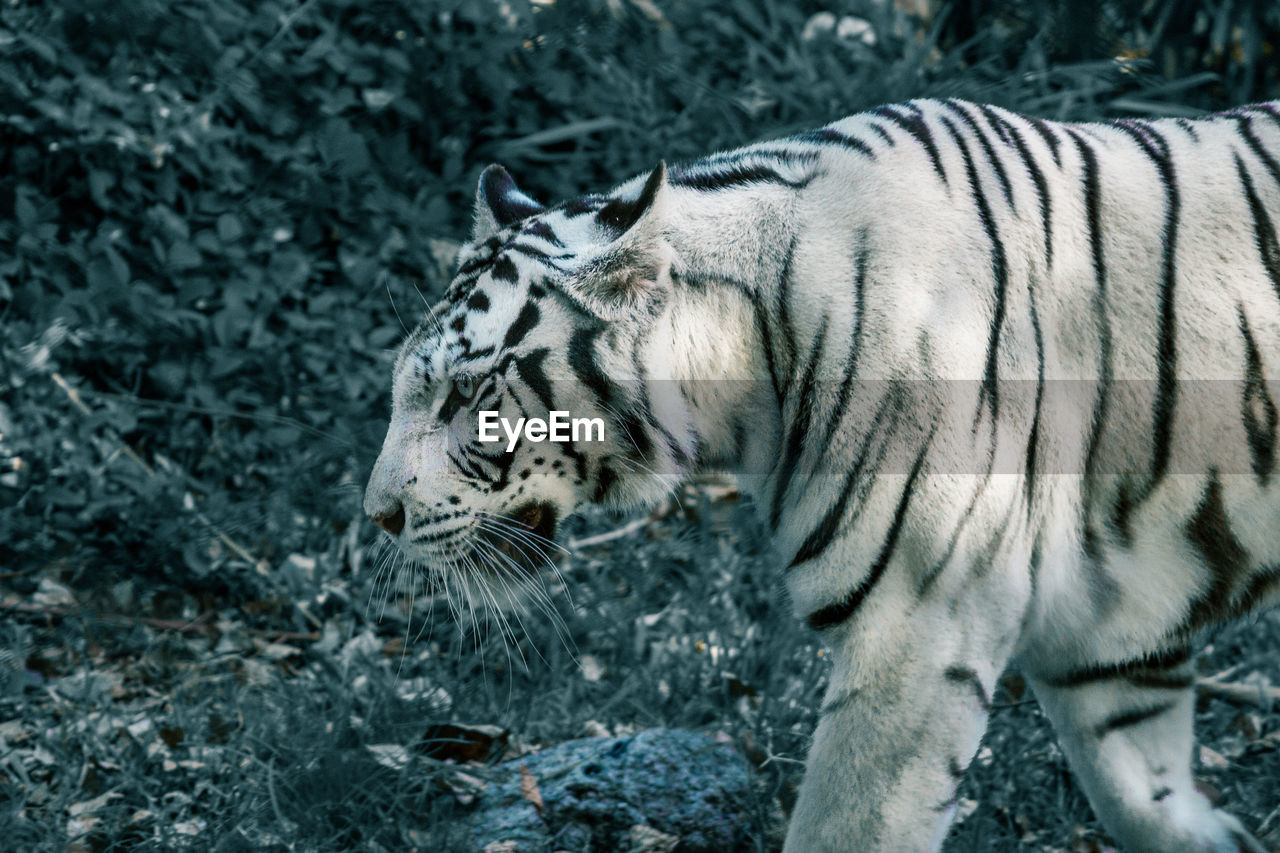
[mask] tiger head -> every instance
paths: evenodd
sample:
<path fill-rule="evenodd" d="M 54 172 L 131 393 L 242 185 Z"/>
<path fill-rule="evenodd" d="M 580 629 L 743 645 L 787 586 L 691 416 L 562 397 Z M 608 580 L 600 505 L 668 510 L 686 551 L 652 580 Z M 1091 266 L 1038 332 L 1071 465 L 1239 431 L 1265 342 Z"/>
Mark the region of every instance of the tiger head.
<path fill-rule="evenodd" d="M 619 507 L 656 499 L 682 474 L 689 445 L 662 424 L 679 420 L 678 401 L 654 401 L 646 390 L 648 341 L 670 302 L 672 254 L 661 226 L 670 195 L 664 164 L 643 180 L 636 179 L 609 196 L 590 196 L 546 209 L 522 193 L 502 166 L 489 166 L 478 183 L 473 240 L 460 250 L 457 274 L 443 298 L 400 348 L 394 367 L 390 426 L 366 488 L 364 510 L 413 563 L 465 584 L 505 590 L 534 575 L 565 516 L 591 502 Z M 565 440 L 537 439 L 557 426 Z M 510 428 L 526 426 L 513 441 Z"/>

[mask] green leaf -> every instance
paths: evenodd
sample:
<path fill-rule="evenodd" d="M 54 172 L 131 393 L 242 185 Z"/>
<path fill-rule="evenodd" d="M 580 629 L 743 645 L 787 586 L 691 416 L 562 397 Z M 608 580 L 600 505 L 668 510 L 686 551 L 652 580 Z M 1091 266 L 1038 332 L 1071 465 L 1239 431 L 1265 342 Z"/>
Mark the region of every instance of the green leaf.
<path fill-rule="evenodd" d="M 202 257 L 198 250 L 190 243 L 185 240 L 178 240 L 173 243 L 168 252 L 168 260 L 171 267 L 180 270 L 190 269 L 199 266 L 202 262 Z"/>
<path fill-rule="evenodd" d="M 14 207 L 15 215 L 20 225 L 25 229 L 32 227 L 35 223 L 38 215 L 35 207 L 24 193 L 17 193 L 15 197 Z"/>
<path fill-rule="evenodd" d="M 128 285 L 131 280 L 130 268 L 128 264 L 122 256 L 111 246 L 105 246 L 103 250 L 116 280 L 120 285 L 124 286 Z"/>
<path fill-rule="evenodd" d="M 234 214 L 229 213 L 225 213 L 217 218 L 217 232 L 220 239 L 225 242 L 229 243 L 237 240 L 243 235 L 244 230 L 239 220 Z"/>

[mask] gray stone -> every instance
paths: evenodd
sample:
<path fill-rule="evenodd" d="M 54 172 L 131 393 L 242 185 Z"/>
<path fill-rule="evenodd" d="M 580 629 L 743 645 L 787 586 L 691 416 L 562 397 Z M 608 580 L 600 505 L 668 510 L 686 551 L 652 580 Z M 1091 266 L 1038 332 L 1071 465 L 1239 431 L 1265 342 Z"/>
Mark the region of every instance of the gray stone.
<path fill-rule="evenodd" d="M 629 737 L 575 739 L 503 764 L 484 774 L 489 780 L 465 818 L 476 851 L 611 851 L 655 849 L 637 838 L 658 840 L 673 835 L 678 851 L 731 851 L 746 846 L 749 782 L 745 761 L 732 747 L 704 735 L 678 730 L 650 729 Z"/>

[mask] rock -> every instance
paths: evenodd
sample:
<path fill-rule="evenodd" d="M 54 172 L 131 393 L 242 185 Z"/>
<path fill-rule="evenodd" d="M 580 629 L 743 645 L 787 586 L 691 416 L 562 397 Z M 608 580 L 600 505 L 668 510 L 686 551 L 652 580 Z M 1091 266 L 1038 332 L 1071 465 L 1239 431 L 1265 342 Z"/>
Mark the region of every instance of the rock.
<path fill-rule="evenodd" d="M 745 761 L 732 747 L 707 736 L 679 730 L 650 729 L 628 737 L 595 737 L 575 740 L 501 764 L 484 775 L 490 779 L 464 818 L 476 851 L 619 851 L 632 850 L 731 851 L 746 846 L 749 782 Z"/>

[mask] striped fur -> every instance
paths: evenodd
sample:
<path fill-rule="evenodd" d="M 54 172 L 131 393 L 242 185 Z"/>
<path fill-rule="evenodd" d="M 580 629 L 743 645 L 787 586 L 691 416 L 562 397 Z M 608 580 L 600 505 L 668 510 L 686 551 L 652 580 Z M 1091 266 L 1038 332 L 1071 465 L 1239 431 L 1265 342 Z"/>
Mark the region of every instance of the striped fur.
<path fill-rule="evenodd" d="M 521 192 L 503 169 L 490 167 L 479 182 L 474 239 L 444 300 L 403 346 L 395 367 L 391 427 L 367 488 L 366 509 L 413 560 L 464 580 L 491 598 L 536 565 L 535 552 L 563 516 L 590 502 L 624 507 L 650 501 L 697 469 L 735 469 L 771 531 L 796 611 L 831 644 L 835 664 L 788 837 L 787 850 L 904 850 L 937 848 L 949 827 L 958 781 L 979 744 L 997 676 L 1012 660 L 1026 672 L 1099 816 L 1127 850 L 1261 850 L 1234 818 L 1211 808 L 1191 783 L 1191 644 L 1199 630 L 1280 601 L 1280 492 L 1275 491 L 1277 414 L 1272 378 L 1280 369 L 1280 104 L 1260 104 L 1194 121 L 1049 122 L 952 99 L 886 106 L 792 138 L 758 144 L 631 180 L 612 191 L 545 208 Z M 608 420 L 608 441 L 578 446 L 522 443 L 511 455 L 480 447 L 468 420 L 478 407 L 536 416 L 554 408 Z"/>

